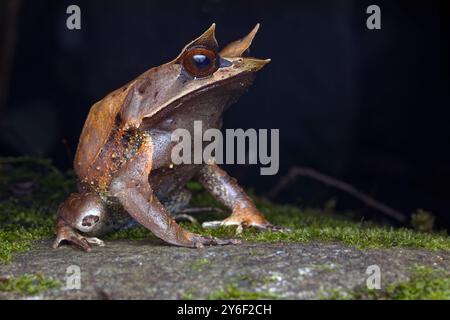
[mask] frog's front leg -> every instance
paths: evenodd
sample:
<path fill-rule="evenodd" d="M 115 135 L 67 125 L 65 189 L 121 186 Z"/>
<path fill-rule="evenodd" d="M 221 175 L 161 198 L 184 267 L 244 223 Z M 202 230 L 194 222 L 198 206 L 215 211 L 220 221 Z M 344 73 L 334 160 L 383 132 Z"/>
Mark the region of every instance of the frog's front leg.
<path fill-rule="evenodd" d="M 88 237 L 83 235 L 73 228 L 61 221 L 57 223 L 57 236 L 53 244 L 53 248 L 57 248 L 60 246 L 61 242 L 66 241 L 71 243 L 81 248 L 85 251 L 91 251 L 91 245 L 94 244 L 100 246 L 104 246 L 104 242 L 100 239 L 95 237 Z"/>
<path fill-rule="evenodd" d="M 220 226 L 238 226 L 238 233 L 244 228 L 253 227 L 261 230 L 284 231 L 289 231 L 288 229 L 272 225 L 256 207 L 252 200 L 238 184 L 236 180 L 230 176 L 216 164 L 207 164 L 202 167 L 198 174 L 198 180 L 217 200 L 233 211 L 229 217 L 222 221 L 214 221 L 202 223 L 204 228 L 212 228 Z"/>
<path fill-rule="evenodd" d="M 148 229 L 159 238 L 171 244 L 189 247 L 201 247 L 204 245 L 213 245 L 236 244 L 237 240 L 223 240 L 212 237 L 206 237 L 192 233 L 181 228 L 171 216 L 155 195 L 148 181 L 148 177 L 151 170 L 152 158 L 152 145 L 150 137 L 146 136 L 139 150 L 120 171 L 113 180 L 110 186 L 110 191 L 113 196 L 117 197 L 124 208 L 136 221 Z"/>
<path fill-rule="evenodd" d="M 73 193 L 62 203 L 58 209 L 58 217 L 56 223 L 56 232 L 57 236 L 52 247 L 58 248 L 62 242 L 69 242 L 87 251 L 91 250 L 91 244 L 102 246 L 104 245 L 103 241 L 97 238 L 90 236 L 101 234 L 106 219 L 107 221 L 107 211 L 105 206 L 99 196 L 90 192 L 84 192 L 80 193 Z"/>

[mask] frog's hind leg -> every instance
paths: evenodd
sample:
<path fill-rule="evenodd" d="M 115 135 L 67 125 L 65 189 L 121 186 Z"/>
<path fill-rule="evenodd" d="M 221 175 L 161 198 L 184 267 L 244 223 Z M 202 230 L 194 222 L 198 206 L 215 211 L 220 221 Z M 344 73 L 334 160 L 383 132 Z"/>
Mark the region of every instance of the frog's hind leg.
<path fill-rule="evenodd" d="M 235 244 L 238 241 L 232 239 L 228 240 L 224 240 L 195 234 L 181 228 L 171 216 L 156 196 L 148 181 L 148 177 L 151 171 L 153 150 L 153 145 L 149 136 L 144 135 L 142 138 L 142 144 L 137 152 L 120 170 L 110 184 L 110 191 L 113 196 L 117 198 L 123 207 L 135 220 L 148 229 L 159 238 L 169 243 L 180 246 L 193 247 L 200 247 L 207 245 Z"/>
<path fill-rule="evenodd" d="M 215 164 L 205 164 L 199 172 L 197 177 L 200 183 L 220 202 L 233 211 L 229 217 L 222 221 L 214 221 L 202 223 L 204 228 L 213 228 L 221 226 L 238 226 L 237 232 L 241 232 L 243 228 L 252 227 L 260 230 L 283 231 L 290 231 L 288 229 L 272 225 L 256 207 L 251 199 L 237 183 L 235 179 L 231 178 L 227 173 Z"/>
<path fill-rule="evenodd" d="M 187 208 L 192 197 L 191 193 L 187 188 L 183 188 L 173 192 L 168 196 L 161 199 L 161 202 L 168 212 L 172 215 L 173 219 L 177 222 L 188 221 L 195 224 L 198 224 L 198 221 L 192 216 L 184 212 Z"/>
<path fill-rule="evenodd" d="M 189 207 L 189 203 L 192 197 L 192 193 L 187 188 L 183 188 L 173 192 L 167 197 L 161 199 L 161 202 L 169 213 L 171 214 L 175 221 L 180 222 L 188 221 L 194 224 L 199 224 L 198 220 L 191 214 L 206 213 L 215 212 L 224 215 L 225 211 L 217 207 Z"/>
<path fill-rule="evenodd" d="M 187 188 L 182 188 L 172 192 L 166 197 L 161 198 L 161 202 L 169 213 L 171 213 L 173 216 L 181 212 L 187 208 L 192 197 L 191 193 Z"/>

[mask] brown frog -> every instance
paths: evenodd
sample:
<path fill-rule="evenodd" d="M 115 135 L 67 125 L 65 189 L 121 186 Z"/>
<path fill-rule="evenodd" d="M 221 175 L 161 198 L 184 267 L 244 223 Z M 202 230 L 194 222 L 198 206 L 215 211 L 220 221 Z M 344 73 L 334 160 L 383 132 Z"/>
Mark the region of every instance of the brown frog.
<path fill-rule="evenodd" d="M 182 229 L 171 215 L 180 211 L 188 205 L 190 196 L 184 185 L 194 178 L 219 201 L 231 210 L 231 215 L 224 220 L 206 225 L 236 225 L 241 227 L 253 227 L 265 230 L 282 230 L 269 223 L 236 181 L 215 164 L 183 164 L 174 166 L 171 160 L 171 151 L 174 145 L 170 135 L 176 128 L 184 128 L 192 132 L 194 121 L 202 121 L 204 129 L 221 127 L 222 113 L 231 104 L 250 86 L 256 72 L 270 61 L 244 57 L 258 29 L 259 24 L 245 37 L 228 45 L 219 52 L 214 23 L 205 33 L 187 45 L 173 61 L 147 71 L 124 86 L 114 91 L 92 106 L 81 134 L 74 162 L 75 171 L 79 179 L 78 193 L 71 194 L 59 207 L 56 225 L 57 237 L 53 245 L 56 249 L 62 241 L 71 242 L 87 251 L 91 249 L 91 244 L 103 245 L 103 241 L 96 237 L 112 231 L 127 227 L 137 222 L 161 239 L 173 245 L 192 247 L 207 245 L 236 244 L 237 240 L 230 239 L 226 240 L 198 235 Z"/>

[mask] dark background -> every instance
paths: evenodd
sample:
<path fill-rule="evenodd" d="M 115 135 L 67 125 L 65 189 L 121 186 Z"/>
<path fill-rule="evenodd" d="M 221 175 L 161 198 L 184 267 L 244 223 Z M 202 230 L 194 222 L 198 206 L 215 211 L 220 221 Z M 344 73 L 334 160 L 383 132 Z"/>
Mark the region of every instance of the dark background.
<path fill-rule="evenodd" d="M 252 46 L 251 54 L 263 58 L 270 57 L 273 61 L 260 72 L 254 85 L 225 115 L 224 128 L 280 128 L 280 173 L 276 176 L 259 176 L 259 166 L 229 166 L 228 170 L 244 185 L 253 188 L 257 194 L 265 194 L 293 165 L 307 166 L 346 181 L 381 201 L 409 215 L 419 207 L 435 214 L 440 228 L 450 226 L 450 125 L 448 117 L 449 93 L 448 9 L 436 1 L 413 2 L 409 1 L 224 1 L 216 0 L 182 1 L 22 1 L 0 0 L 1 49 L 0 116 L 0 156 L 28 154 L 51 157 L 60 169 L 70 169 L 80 132 L 90 106 L 105 95 L 151 67 L 167 62 L 174 58 L 185 44 L 199 35 L 213 22 L 217 23 L 217 38 L 221 46 L 243 36 L 259 21 L 261 28 Z M 305 205 L 322 205 L 328 199 L 335 197 L 339 209 L 349 209 L 368 217 L 380 217 L 379 213 L 341 192 L 308 179 L 299 179 L 281 194 L 276 200 Z M 73 31 L 66 29 L 66 7 L 71 4 L 79 4 L 82 14 L 82 29 Z M 374 3 L 381 7 L 382 30 L 366 29 L 366 7 Z"/>

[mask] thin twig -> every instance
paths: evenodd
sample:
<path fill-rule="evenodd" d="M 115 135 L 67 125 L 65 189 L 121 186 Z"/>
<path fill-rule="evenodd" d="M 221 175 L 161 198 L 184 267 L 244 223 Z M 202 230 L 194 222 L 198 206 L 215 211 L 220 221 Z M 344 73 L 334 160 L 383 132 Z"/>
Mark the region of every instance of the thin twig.
<path fill-rule="evenodd" d="M 291 168 L 287 175 L 282 177 L 276 186 L 269 192 L 268 196 L 271 200 L 278 195 L 283 190 L 300 176 L 304 176 L 321 182 L 329 186 L 336 188 L 345 192 L 364 202 L 367 206 L 371 207 L 400 222 L 406 222 L 406 216 L 402 213 L 378 201 L 347 183 L 332 177 L 328 176 L 310 168 L 296 166 Z"/>

